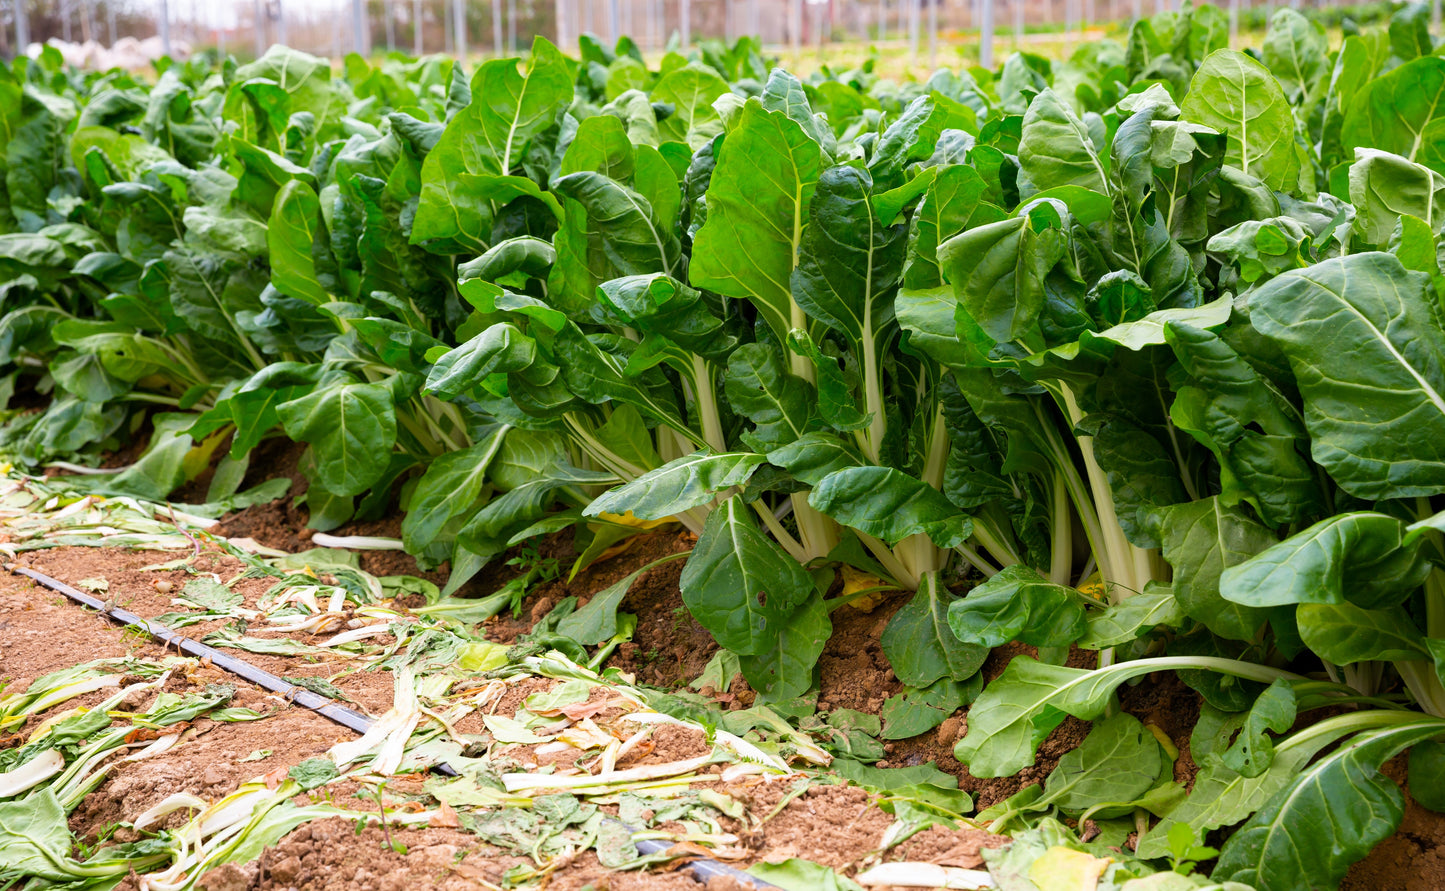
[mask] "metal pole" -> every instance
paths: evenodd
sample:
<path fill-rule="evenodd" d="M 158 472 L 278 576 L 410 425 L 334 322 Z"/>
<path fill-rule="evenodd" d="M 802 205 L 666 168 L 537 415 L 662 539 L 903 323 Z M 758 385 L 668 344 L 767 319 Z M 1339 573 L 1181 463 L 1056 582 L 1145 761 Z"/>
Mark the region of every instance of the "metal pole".
<path fill-rule="evenodd" d="M 516 0 L 507 0 L 507 27 L 509 52 L 513 53 L 517 52 L 518 42 L 517 9 Z"/>
<path fill-rule="evenodd" d="M 424 52 L 423 27 L 423 5 L 422 0 L 413 0 L 413 47 L 414 55 L 420 57 Z"/>
<path fill-rule="evenodd" d="M 492 0 L 491 7 L 492 28 L 493 32 L 494 54 L 499 58 L 504 52 L 503 34 L 502 5 L 501 0 Z"/>
<path fill-rule="evenodd" d="M 113 47 L 117 39 L 117 26 L 115 8 L 115 0 L 109 0 L 106 4 L 106 8 L 108 39 L 109 45 Z M 17 8 L 21 3 L 17 2 Z"/>
<path fill-rule="evenodd" d="M 994 66 L 994 8 L 995 0 L 982 0 L 981 5 L 980 38 L 980 66 L 991 71 Z"/>
<path fill-rule="evenodd" d="M 253 32 L 256 58 L 258 58 L 264 54 L 267 47 L 266 38 L 266 18 L 264 0 L 254 0 L 254 19 Z"/>
<path fill-rule="evenodd" d="M 16 32 L 17 55 L 25 55 L 31 41 L 29 28 L 27 4 L 28 0 L 14 0 L 14 9 Z"/>
<path fill-rule="evenodd" d="M 367 53 L 367 20 L 365 4 L 365 0 L 352 0 L 353 51 L 364 57 Z"/>
<path fill-rule="evenodd" d="M 909 5 L 910 53 L 910 59 L 916 64 L 919 58 L 921 13 L 920 6 L 921 0 L 908 0 Z"/>
<path fill-rule="evenodd" d="M 394 0 L 384 0 L 383 7 L 383 12 L 385 19 L 385 30 L 387 50 L 389 53 L 395 51 L 396 45 L 395 11 Z"/>
<path fill-rule="evenodd" d="M 760 36 L 761 28 L 761 20 L 760 15 L 759 0 L 750 0 L 749 5 L 749 33 L 755 37 Z"/>
<path fill-rule="evenodd" d="M 690 44 L 690 0 L 680 0 L 679 21 L 679 33 L 681 48 L 686 49 Z"/>
<path fill-rule="evenodd" d="M 803 11 L 804 0 L 794 0 L 792 7 L 792 23 L 790 38 L 791 48 L 795 56 L 800 52 L 803 23 Z"/>
<path fill-rule="evenodd" d="M 465 60 L 468 52 L 468 28 L 466 0 L 454 0 L 453 21 L 455 34 L 454 39 L 454 50 L 458 59 Z"/>
<path fill-rule="evenodd" d="M 59 14 L 61 19 L 62 35 L 62 39 L 67 43 L 72 42 L 71 25 L 71 10 L 66 0 L 60 0 L 59 7 Z"/>
<path fill-rule="evenodd" d="M 1013 12 L 1015 39 L 1016 44 L 1021 45 L 1024 39 L 1025 25 L 1025 11 L 1024 0 L 1009 0 Z"/>
<path fill-rule="evenodd" d="M 615 43 L 620 36 L 620 13 L 618 0 L 608 0 L 608 12 L 609 32 L 611 40 Z"/>
<path fill-rule="evenodd" d="M 558 47 L 565 50 L 568 45 L 568 36 L 566 28 L 566 8 L 565 0 L 555 0 L 554 5 L 555 29 L 555 37 Z"/>
<path fill-rule="evenodd" d="M 1230 0 L 1228 11 L 1229 17 L 1229 37 L 1231 47 L 1237 43 L 1239 30 L 1239 21 L 1240 7 L 1239 0 Z"/>
<path fill-rule="evenodd" d="M 169 10 L 167 0 L 159 0 L 158 19 L 158 29 L 162 47 L 163 56 L 170 56 L 171 50 L 169 27 Z"/>
<path fill-rule="evenodd" d="M 938 21 L 938 0 L 928 0 L 929 59 L 929 67 L 930 71 L 937 67 Z"/>
<path fill-rule="evenodd" d="M 276 0 L 276 27 L 275 31 L 277 44 L 284 46 L 288 45 L 288 40 L 286 22 L 286 11 L 283 0 Z"/>

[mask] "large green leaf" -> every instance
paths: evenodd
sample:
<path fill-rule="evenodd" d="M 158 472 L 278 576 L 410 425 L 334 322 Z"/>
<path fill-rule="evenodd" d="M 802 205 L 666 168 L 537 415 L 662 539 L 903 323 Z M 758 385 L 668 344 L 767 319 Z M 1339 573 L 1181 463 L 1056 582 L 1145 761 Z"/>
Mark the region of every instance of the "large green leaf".
<path fill-rule="evenodd" d="M 1185 614 L 1203 623 L 1214 633 L 1236 640 L 1252 640 L 1266 616 L 1259 610 L 1225 599 L 1220 593 L 1220 577 L 1229 567 L 1239 564 L 1275 544 L 1278 539 L 1269 529 L 1252 520 L 1239 509 L 1226 506 L 1216 497 L 1164 508 L 1160 513 L 1164 556 L 1174 569 L 1173 592 Z"/>
<path fill-rule="evenodd" d="M 740 655 L 764 656 L 775 648 L 794 611 L 803 604 L 814 590 L 812 579 L 804 569 L 758 528 L 741 496 L 734 496 L 712 510 L 679 582 L 684 602 L 694 617 L 713 634 L 719 645 Z"/>
<path fill-rule="evenodd" d="M 451 519 L 471 509 L 482 490 L 491 463 L 510 429 L 504 425 L 498 425 L 470 447 L 441 455 L 429 465 L 413 491 L 402 525 L 402 536 L 408 550 L 415 553 L 429 545 Z"/>
<path fill-rule="evenodd" d="M 963 642 L 954 635 L 948 624 L 948 608 L 955 600 L 943 586 L 937 573 L 926 573 L 914 597 L 894 615 L 882 633 L 880 642 L 892 668 L 901 682 L 910 687 L 925 688 L 943 677 L 963 682 L 976 674 L 989 653 L 988 647 Z"/>
<path fill-rule="evenodd" d="M 1032 100 L 1024 116 L 1018 152 L 1020 166 L 1031 182 L 1034 192 L 1066 185 L 1075 185 L 1108 195 L 1109 189 L 1107 173 L 1084 124 L 1051 88 L 1040 93 Z"/>
<path fill-rule="evenodd" d="M 1355 149 L 1356 160 L 1348 169 L 1349 198 L 1356 208 L 1359 231 L 1364 240 L 1374 245 L 1385 245 L 1390 238 L 1401 216 L 1408 215 L 1420 219 L 1433 234 L 1445 227 L 1445 177 L 1430 168 L 1397 155 L 1370 148 Z"/>
<path fill-rule="evenodd" d="M 1016 640 L 1039 647 L 1067 647 L 1084 633 L 1086 620 L 1082 595 L 1066 586 L 1049 583 L 1030 567 L 1015 565 L 1006 568 L 975 588 L 964 598 L 949 605 L 948 624 L 958 639 L 985 648 L 999 647 Z"/>
<path fill-rule="evenodd" d="M 1348 493 L 1368 499 L 1428 496 L 1445 490 L 1445 348 L 1440 311 L 1427 275 L 1406 270 L 1393 254 L 1363 253 L 1324 261 L 1309 268 L 1286 273 L 1262 285 L 1250 298 L 1252 325 L 1280 347 L 1288 358 L 1305 404 L 1305 421 L 1311 435 L 1313 456 Z M 1349 344 L 1351 362 L 1340 362 L 1340 344 Z"/>
<path fill-rule="evenodd" d="M 1207 126 L 1228 136 L 1226 162 L 1278 190 L 1290 190 L 1296 186 L 1301 163 L 1295 144 L 1295 118 L 1279 83 L 1267 68 L 1243 53 L 1225 49 L 1210 54 L 1192 77 L 1188 93 L 1181 104 L 1181 119 Z"/>
<path fill-rule="evenodd" d="M 740 654 L 739 664 L 744 677 L 752 687 L 772 700 L 784 700 L 804 694 L 813 684 L 816 665 L 832 631 L 828 608 L 820 595 L 814 590 L 798 609 L 785 619 L 766 649 L 754 654 Z"/>
<path fill-rule="evenodd" d="M 972 521 L 957 509 L 940 491 L 915 478 L 893 468 L 866 466 L 845 468 L 834 472 L 821 480 L 809 495 L 809 503 L 816 509 L 843 524 L 893 544 L 915 534 L 925 534 L 939 547 L 950 548 L 962 543 L 972 532 Z"/>
<path fill-rule="evenodd" d="M 906 234 L 903 226 L 885 227 L 879 223 L 874 210 L 871 179 L 865 171 L 845 166 L 830 168 L 822 173 L 810 206 L 811 221 L 802 245 L 798 268 L 793 273 L 791 286 L 794 299 L 807 314 L 842 335 L 859 358 L 872 368 L 880 361 L 893 313 L 891 291 L 901 276 Z"/>
<path fill-rule="evenodd" d="M 761 455 L 752 452 L 714 454 L 704 450 L 677 459 L 651 471 L 629 483 L 599 496 L 583 511 L 585 516 L 598 516 L 604 513 L 623 514 L 629 511 L 639 519 L 652 520 L 670 517 L 707 504 L 729 487 L 743 485 L 766 459 Z"/>
<path fill-rule="evenodd" d="M 689 275 L 692 285 L 753 302 L 780 342 L 796 324 L 790 283 L 808 220 L 808 210 L 821 170 L 821 148 L 785 113 L 767 111 L 758 100 L 749 100 L 743 107 L 737 121 L 723 141 L 706 196 L 707 219 L 695 238 Z"/>
<path fill-rule="evenodd" d="M 1445 173 L 1445 60 L 1436 55 L 1426 55 L 1406 63 L 1367 83 L 1355 93 L 1343 121 L 1341 135 L 1344 150 L 1349 153 L 1360 147 L 1389 152 L 1426 165 L 1440 173 Z"/>
<path fill-rule="evenodd" d="M 552 124 L 573 97 L 568 61 L 554 45 L 538 36 L 522 72 L 514 58 L 485 61 L 473 77 L 470 104 L 450 120 L 439 142 L 427 155 L 422 168 L 420 199 L 411 235 L 413 243 L 446 238 L 479 250 L 489 243 L 492 211 L 486 195 L 464 186 L 459 174 L 507 176 L 521 163 L 530 141 Z"/>
<path fill-rule="evenodd" d="M 282 186 L 275 198 L 267 229 L 267 236 L 273 285 L 285 295 L 320 305 L 329 302 L 331 297 L 318 281 L 312 252 L 313 244 L 321 230 L 320 203 L 313 188 L 303 180 L 295 179 Z"/>
<path fill-rule="evenodd" d="M 1417 538 L 1407 536 L 1405 524 L 1391 516 L 1368 512 L 1344 513 L 1324 520 L 1242 562 L 1223 571 L 1219 582 L 1221 595 L 1230 601 L 1256 607 L 1311 603 L 1332 604 L 1351 602 L 1366 608 L 1395 606 L 1424 581 L 1430 570 Z"/>
<path fill-rule="evenodd" d="M 310 443 L 315 451 L 317 477 L 331 494 L 341 496 L 354 496 L 367 490 L 386 470 L 396 438 L 397 424 L 395 407 L 390 389 L 384 384 L 340 383 L 319 389 L 309 395 L 277 406 L 277 413 L 288 435 L 294 440 Z"/>
<path fill-rule="evenodd" d="M 1436 718 L 1360 736 L 1300 772 L 1287 787 L 1274 794 L 1224 845 L 1212 877 L 1215 881 L 1238 881 L 1254 887 L 1294 891 L 1336 887 L 1352 864 L 1366 856 L 1375 845 L 1396 831 L 1404 812 L 1404 796 L 1396 784 L 1379 771 L 1385 761 L 1407 747 L 1445 731 L 1445 723 Z"/>

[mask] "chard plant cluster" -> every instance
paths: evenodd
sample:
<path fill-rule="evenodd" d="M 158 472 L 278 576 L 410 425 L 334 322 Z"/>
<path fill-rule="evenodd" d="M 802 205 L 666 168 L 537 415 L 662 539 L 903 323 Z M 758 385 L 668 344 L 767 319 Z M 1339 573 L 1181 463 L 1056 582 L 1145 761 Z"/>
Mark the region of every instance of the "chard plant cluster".
<path fill-rule="evenodd" d="M 402 507 L 404 546 L 426 564 L 451 563 L 449 594 L 516 543 L 573 528 L 581 566 L 645 527 L 676 522 L 698 536 L 680 579 L 684 602 L 768 702 L 807 694 L 836 609 L 880 587 L 912 591 L 881 643 L 924 730 L 973 699 L 957 756 L 976 777 L 1006 776 L 1033 764 L 1039 744 L 1068 715 L 1099 723 L 1068 766 L 986 815 L 998 826 L 1068 833 L 1057 817 L 1095 819 L 1147 861 L 1192 860 L 1193 840 L 1226 828 L 1212 879 L 1265 889 L 1326 888 L 1400 823 L 1404 796 L 1377 768 L 1406 750 L 1416 800 L 1437 808 L 1445 777 L 1445 286 L 1437 249 L 1445 217 L 1445 67 L 1419 3 L 1366 30 L 1346 21 L 1340 42 L 1296 10 L 1276 11 L 1259 50 L 1230 50 L 1224 12 L 1185 4 L 1054 60 L 1016 52 L 997 71 L 940 69 L 923 82 L 890 83 L 865 66 L 799 77 L 767 65 L 753 40 L 668 53 L 654 69 L 627 38 L 612 48 L 586 37 L 574 59 L 539 37 L 527 58 L 485 61 L 469 76 L 448 60 L 327 63 L 280 47 L 248 66 L 204 58 L 168 67 L 155 84 L 62 70 L 53 53 L 1 73 L 6 201 L 0 354 L 12 392 L 49 394 L 43 411 L 15 409 L 0 438 L 17 461 L 77 465 L 148 431 L 148 448 L 129 469 L 86 479 L 90 491 L 161 498 L 217 460 L 210 513 L 277 496 L 275 489 L 240 491 L 250 454 L 268 438 L 304 442 L 311 523 L 321 530 Z M 1201 770 L 1190 795 L 1171 778 L 1172 749 L 1118 709 L 1118 688 L 1173 671 L 1205 702 L 1191 750 Z M 978 670 L 994 647 L 1035 647 L 981 691 Z M 1095 654 L 1088 669 L 1065 665 L 1071 649 Z"/>

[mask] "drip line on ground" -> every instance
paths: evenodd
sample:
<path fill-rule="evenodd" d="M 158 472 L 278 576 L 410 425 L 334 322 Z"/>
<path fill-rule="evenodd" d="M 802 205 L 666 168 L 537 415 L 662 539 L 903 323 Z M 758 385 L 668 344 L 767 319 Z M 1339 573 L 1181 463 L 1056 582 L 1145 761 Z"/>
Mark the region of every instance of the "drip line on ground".
<path fill-rule="evenodd" d="M 141 630 L 166 647 L 173 647 L 178 652 L 207 660 L 213 665 L 267 690 L 282 695 L 288 700 L 362 735 L 371 728 L 373 721 L 369 716 L 337 704 L 314 692 L 290 683 L 273 674 L 203 643 L 177 633 L 168 627 L 111 604 L 40 572 L 11 563 L 6 568 L 97 612 L 114 622 Z M 705 883 L 712 878 L 729 877 L 749 888 L 768 889 L 780 887 L 715 860 L 696 857 L 683 866 Z M 648 855 L 665 851 L 672 846 L 661 839 L 646 839 L 633 842 L 640 854 Z M 430 766 L 432 771 L 445 776 L 460 776 L 459 772 L 444 761 Z M 638 830 L 612 818 L 608 818 L 634 833 Z"/>

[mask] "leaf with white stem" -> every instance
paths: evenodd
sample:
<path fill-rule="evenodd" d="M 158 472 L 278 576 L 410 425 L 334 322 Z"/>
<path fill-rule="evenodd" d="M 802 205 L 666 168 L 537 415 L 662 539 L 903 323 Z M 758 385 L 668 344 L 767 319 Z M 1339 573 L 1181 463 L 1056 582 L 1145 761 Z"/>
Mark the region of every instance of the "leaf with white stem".
<path fill-rule="evenodd" d="M 5 773 L 0 773 L 0 799 L 13 797 L 49 779 L 62 771 L 65 765 L 64 756 L 54 748 L 44 751 L 17 767 Z"/>

